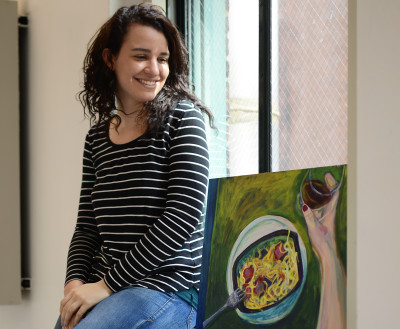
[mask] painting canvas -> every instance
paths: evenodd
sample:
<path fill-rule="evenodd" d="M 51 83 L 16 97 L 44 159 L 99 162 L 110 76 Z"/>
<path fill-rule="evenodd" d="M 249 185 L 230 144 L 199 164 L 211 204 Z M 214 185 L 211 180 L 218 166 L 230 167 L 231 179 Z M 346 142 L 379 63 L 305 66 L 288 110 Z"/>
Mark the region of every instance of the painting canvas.
<path fill-rule="evenodd" d="M 207 202 L 202 272 L 196 328 L 257 328 L 264 327 L 273 329 L 296 328 L 345 328 L 347 211 L 347 167 L 343 165 L 216 179 L 210 180 Z"/>

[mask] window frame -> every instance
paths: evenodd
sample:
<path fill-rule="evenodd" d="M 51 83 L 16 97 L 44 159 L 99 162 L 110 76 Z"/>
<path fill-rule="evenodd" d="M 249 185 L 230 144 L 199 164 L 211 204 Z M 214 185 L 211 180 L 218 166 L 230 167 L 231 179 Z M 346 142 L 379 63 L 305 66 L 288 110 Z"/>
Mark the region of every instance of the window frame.
<path fill-rule="evenodd" d="M 258 173 L 271 172 L 272 170 L 272 117 L 271 94 L 271 38 L 264 38 L 271 35 L 271 1 L 259 1 L 259 79 L 258 94 L 259 102 L 258 127 L 259 131 L 258 148 L 259 161 L 258 168 Z M 188 44 L 187 26 L 188 22 L 188 7 L 187 0 L 167 0 L 167 14 L 174 22 L 184 38 L 185 43 Z M 269 54 L 269 60 L 265 60 L 265 54 Z"/>
<path fill-rule="evenodd" d="M 268 172 L 272 172 L 272 125 L 271 82 L 271 1 L 259 1 L 259 91 L 259 158 L 259 173 Z M 265 60 L 265 54 L 268 54 L 269 60 Z M 266 38 L 263 36 L 270 36 Z"/>

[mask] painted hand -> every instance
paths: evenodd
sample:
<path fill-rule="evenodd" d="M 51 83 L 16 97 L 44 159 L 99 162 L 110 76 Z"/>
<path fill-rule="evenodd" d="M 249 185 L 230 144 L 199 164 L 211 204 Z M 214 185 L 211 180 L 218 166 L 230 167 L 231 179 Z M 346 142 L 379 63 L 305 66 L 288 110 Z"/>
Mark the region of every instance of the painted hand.
<path fill-rule="evenodd" d="M 327 209 L 323 221 L 319 221 L 315 216 L 311 209 L 304 203 L 302 210 L 307 226 L 310 239 L 314 250 L 320 259 L 324 259 L 326 256 L 331 255 L 336 252 L 335 229 L 335 221 L 337 204 L 339 196 L 339 190 L 337 190 L 327 205 L 326 204 Z M 329 172 L 325 178 L 328 186 L 335 186 L 332 182 L 333 176 Z"/>

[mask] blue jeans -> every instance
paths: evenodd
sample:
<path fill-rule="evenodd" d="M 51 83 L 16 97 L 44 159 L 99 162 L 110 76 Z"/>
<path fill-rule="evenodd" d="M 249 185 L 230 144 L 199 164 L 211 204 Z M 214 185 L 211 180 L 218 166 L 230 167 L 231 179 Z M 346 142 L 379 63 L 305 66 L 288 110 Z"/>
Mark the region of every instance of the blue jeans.
<path fill-rule="evenodd" d="M 118 292 L 105 299 L 95 306 L 74 328 L 75 329 L 158 329 L 191 329 L 195 327 L 196 317 L 197 311 L 187 303 L 173 293 L 164 293 L 149 289 L 137 287 L 129 287 Z M 56 324 L 55 329 L 61 329 L 60 317 Z"/>

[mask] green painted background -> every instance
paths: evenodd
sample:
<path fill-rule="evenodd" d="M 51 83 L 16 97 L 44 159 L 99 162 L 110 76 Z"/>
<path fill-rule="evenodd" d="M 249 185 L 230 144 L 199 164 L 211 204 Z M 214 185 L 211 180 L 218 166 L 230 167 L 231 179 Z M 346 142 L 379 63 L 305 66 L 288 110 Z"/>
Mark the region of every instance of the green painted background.
<path fill-rule="evenodd" d="M 305 221 L 297 206 L 297 196 L 302 181 L 309 170 L 300 170 L 218 179 L 218 189 L 211 241 L 211 247 L 206 301 L 205 314 L 205 320 L 209 317 L 226 302 L 228 295 L 226 280 L 226 271 L 231 249 L 240 233 L 250 222 L 259 217 L 267 215 L 275 215 L 285 217 L 293 223 L 305 245 L 307 251 L 308 265 L 306 281 L 299 299 L 291 313 L 286 318 L 266 327 L 273 329 L 283 329 L 288 328 L 299 329 L 316 328 L 319 309 L 320 287 L 320 277 L 319 262 L 312 250 Z M 341 185 L 336 217 L 336 236 L 339 256 L 346 272 L 347 184 L 345 166 L 343 181 Z M 206 328 L 241 328 L 260 328 L 260 326 L 253 325 L 241 320 L 234 310 L 222 314 Z M 334 171 L 340 167 L 331 167 Z"/>

